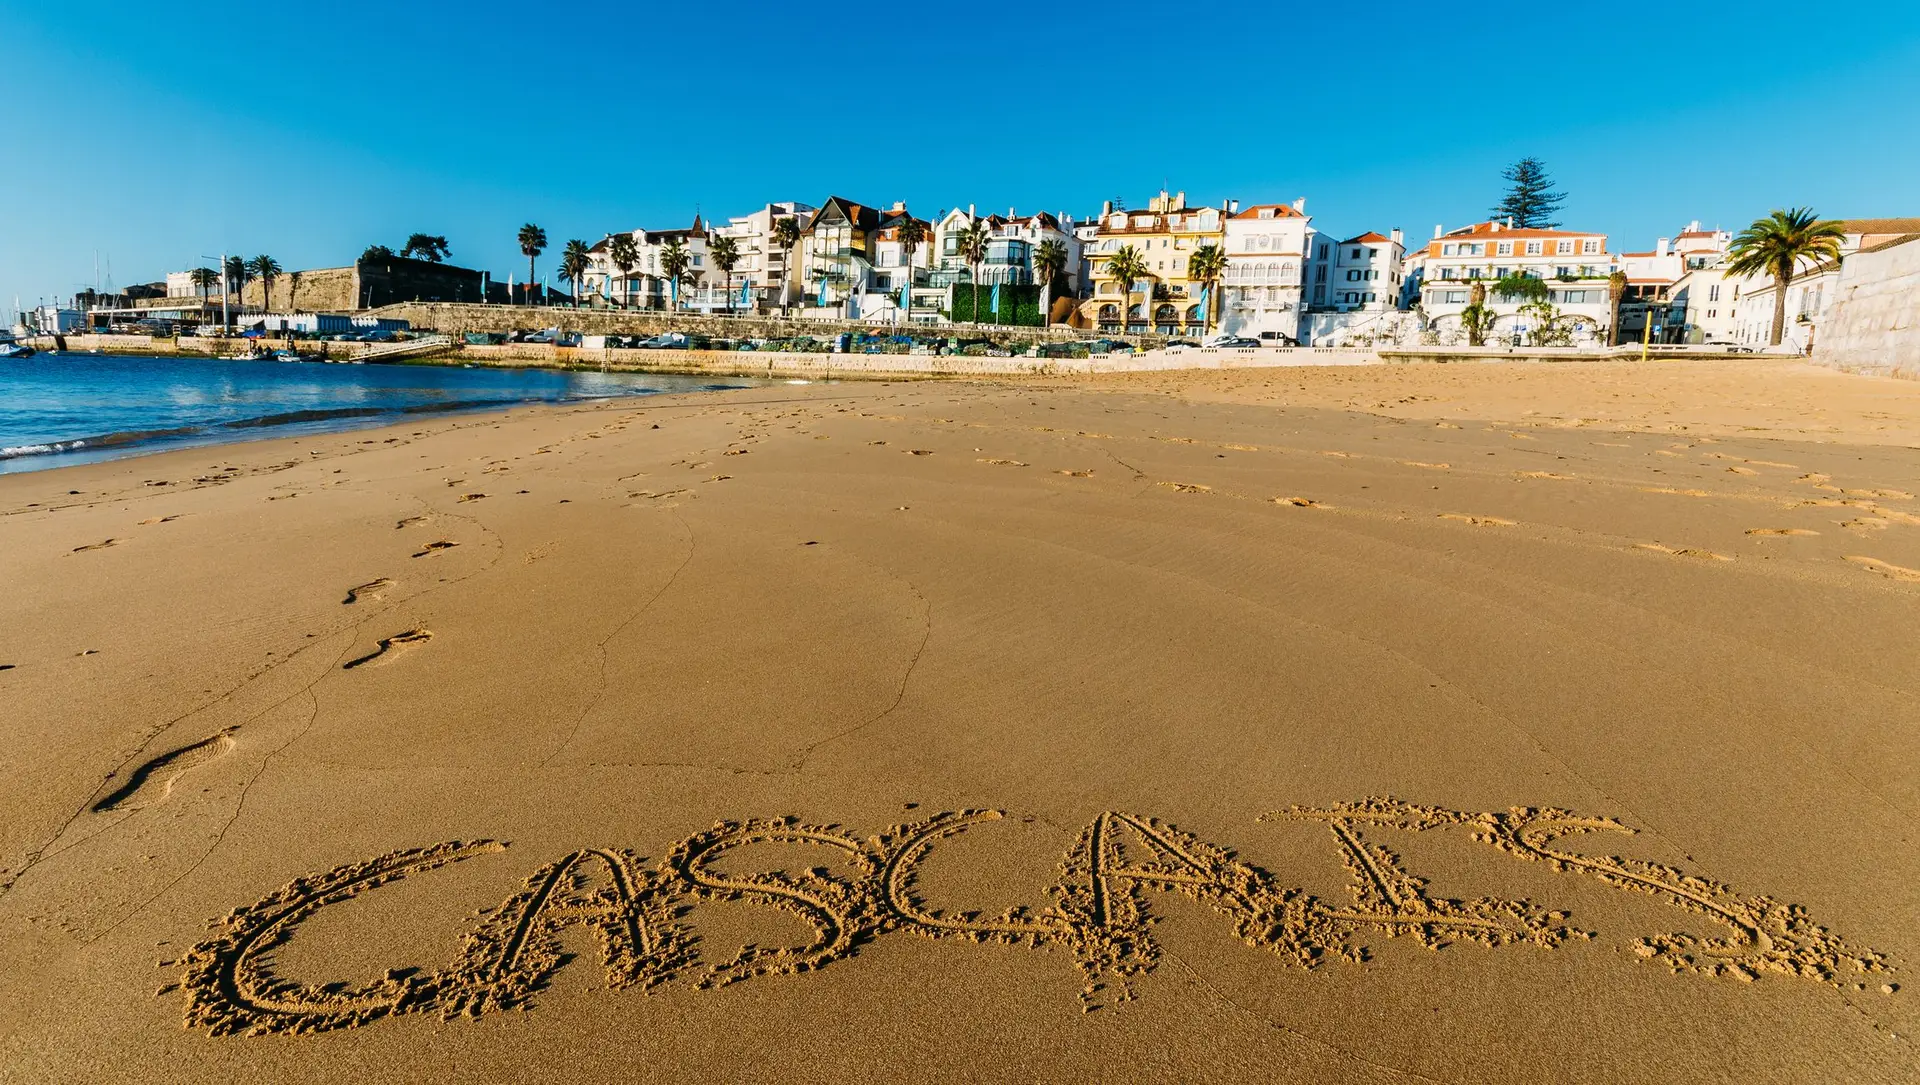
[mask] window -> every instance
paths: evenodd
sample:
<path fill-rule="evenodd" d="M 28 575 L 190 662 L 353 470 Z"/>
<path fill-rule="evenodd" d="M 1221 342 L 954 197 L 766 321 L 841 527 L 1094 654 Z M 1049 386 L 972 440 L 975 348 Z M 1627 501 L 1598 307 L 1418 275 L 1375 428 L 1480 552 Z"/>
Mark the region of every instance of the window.
<path fill-rule="evenodd" d="M 1464 304 L 1467 300 L 1467 292 L 1463 291 L 1448 291 L 1444 293 L 1444 302 L 1450 304 Z"/>
<path fill-rule="evenodd" d="M 1442 255 L 1447 256 L 1456 255 L 1457 245 L 1449 243 L 1442 246 Z"/>
<path fill-rule="evenodd" d="M 1565 292 L 1564 296 L 1563 303 L 1568 305 L 1585 304 L 1588 302 L 1588 291 L 1582 290 L 1570 290 Z"/>
<path fill-rule="evenodd" d="M 1597 254 L 1600 250 L 1600 242 L 1596 239 L 1588 239 L 1583 241 L 1582 246 L 1582 250 L 1583 254 Z"/>
<path fill-rule="evenodd" d="M 1512 255 L 1513 249 L 1513 243 L 1509 241 L 1507 242 L 1501 242 L 1497 243 L 1496 252 L 1497 255 L 1505 256 Z"/>
<path fill-rule="evenodd" d="M 1711 302 L 1718 302 L 1720 289 L 1719 284 L 1710 284 L 1709 289 L 1709 295 L 1708 300 Z"/>
<path fill-rule="evenodd" d="M 1562 240 L 1556 243 L 1556 254 L 1571 254 L 1573 251 L 1573 241 Z"/>
<path fill-rule="evenodd" d="M 1367 251 L 1367 258 L 1370 260 L 1377 258 L 1378 254 L 1378 249 L 1369 248 Z"/>
<path fill-rule="evenodd" d="M 1359 281 L 1362 276 L 1362 272 L 1356 269 L 1354 270 L 1349 270 L 1346 278 L 1348 282 Z"/>
<path fill-rule="evenodd" d="M 1537 241 L 1529 241 L 1525 243 L 1525 255 L 1539 255 L 1543 254 L 1543 242 Z"/>

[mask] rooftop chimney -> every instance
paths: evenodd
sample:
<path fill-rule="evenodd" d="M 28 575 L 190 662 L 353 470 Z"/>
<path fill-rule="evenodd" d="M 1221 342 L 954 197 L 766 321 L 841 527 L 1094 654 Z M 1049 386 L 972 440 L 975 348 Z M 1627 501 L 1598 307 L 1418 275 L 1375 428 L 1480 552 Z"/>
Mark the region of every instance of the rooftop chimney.
<path fill-rule="evenodd" d="M 1394 227 L 1390 232 L 1391 241 L 1395 244 L 1404 247 L 1404 234 L 1402 229 L 1398 227 Z"/>
<path fill-rule="evenodd" d="M 1102 218 L 1104 219 L 1110 216 L 1113 212 L 1113 200 L 1107 200 L 1103 202 L 1102 213 Z"/>
<path fill-rule="evenodd" d="M 1693 220 L 1689 223 L 1688 232 L 1700 233 L 1701 225 L 1700 220 Z"/>
<path fill-rule="evenodd" d="M 1440 224 L 1436 224 L 1433 236 L 1435 240 L 1442 238 L 1443 234 L 1443 226 Z"/>
<path fill-rule="evenodd" d="M 1237 214 L 1239 210 L 1239 201 L 1230 199 L 1227 202 L 1226 212 L 1230 215 Z"/>
<path fill-rule="evenodd" d="M 1305 213 L 1306 199 L 1304 196 L 1296 198 L 1293 202 L 1292 206 L 1295 211 L 1303 214 Z"/>
<path fill-rule="evenodd" d="M 968 214 L 970 218 L 976 217 L 975 205 L 971 203 L 968 206 Z"/>
<path fill-rule="evenodd" d="M 1671 239 L 1663 237 L 1658 240 L 1656 251 L 1657 256 L 1664 257 L 1669 255 Z"/>
<path fill-rule="evenodd" d="M 1506 220 L 1506 227 L 1510 230 L 1514 228 L 1514 220 L 1510 215 Z"/>

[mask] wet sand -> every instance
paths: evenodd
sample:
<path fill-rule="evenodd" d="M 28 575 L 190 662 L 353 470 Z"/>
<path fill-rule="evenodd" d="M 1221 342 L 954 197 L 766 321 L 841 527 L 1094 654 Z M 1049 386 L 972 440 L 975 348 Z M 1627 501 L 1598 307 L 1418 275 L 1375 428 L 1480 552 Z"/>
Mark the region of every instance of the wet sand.
<path fill-rule="evenodd" d="M 1912 1080 L 1917 1026 L 1909 973 L 1920 950 L 1920 656 L 1920 387 L 1759 358 L 1750 363 L 1256 370 L 978 383 L 838 383 L 525 410 L 0 477 L 0 1070 L 17 1081 L 998 1080 L 1419 1082 Z"/>

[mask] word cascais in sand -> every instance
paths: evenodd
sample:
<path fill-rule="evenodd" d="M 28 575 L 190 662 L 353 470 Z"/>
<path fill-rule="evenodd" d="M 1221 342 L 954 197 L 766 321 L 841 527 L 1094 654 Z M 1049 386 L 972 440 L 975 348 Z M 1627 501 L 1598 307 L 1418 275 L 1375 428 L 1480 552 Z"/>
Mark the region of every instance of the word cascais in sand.
<path fill-rule="evenodd" d="M 822 968 L 891 932 L 1068 951 L 1084 976 L 1084 1008 L 1133 997 L 1133 981 L 1154 970 L 1160 953 L 1151 934 L 1151 892 L 1176 892 L 1208 905 L 1247 943 L 1301 968 L 1368 960 L 1361 934 L 1413 938 L 1432 949 L 1462 942 L 1492 948 L 1521 942 L 1548 949 L 1592 934 L 1565 925 L 1568 915 L 1516 899 L 1440 899 L 1389 849 L 1367 836 L 1384 828 L 1414 833 L 1457 826 L 1509 856 L 1641 894 L 1726 926 L 1720 938 L 1670 932 L 1637 940 L 1635 953 L 1675 970 L 1752 980 L 1775 973 L 1838 985 L 1845 976 L 1890 971 L 1881 954 L 1848 946 L 1794 905 L 1738 894 L 1726 886 L 1660 864 L 1567 851 L 1562 841 L 1583 834 L 1633 832 L 1617 821 L 1548 808 L 1472 814 L 1383 798 L 1319 808 L 1293 807 L 1261 819 L 1321 822 L 1327 827 L 1353 880 L 1348 902 L 1325 901 L 1156 818 L 1120 812 L 1100 813 L 1066 852 L 1049 907 L 990 916 L 937 910 L 917 890 L 916 869 L 940 843 L 1004 816 L 999 811 L 950 811 L 864 840 L 836 826 L 813 826 L 791 819 L 725 822 L 676 844 L 657 864 L 616 849 L 581 849 L 539 869 L 506 902 L 480 915 L 453 964 L 439 971 L 395 969 L 363 985 L 300 983 L 276 973 L 273 952 L 316 914 L 380 886 L 507 847 L 494 841 L 450 842 L 392 853 L 301 879 L 216 923 L 215 934 L 181 959 L 188 1025 L 219 1034 L 303 1033 L 353 1026 L 394 1015 L 479 1016 L 495 1010 L 526 1009 L 567 960 L 559 939 L 572 926 L 594 932 L 611 988 L 644 990 L 679 979 L 701 988 Z M 748 947 L 727 961 L 701 961 L 688 915 L 701 900 L 736 901 L 776 908 L 800 918 L 813 933 L 804 946 Z M 799 871 L 723 873 L 719 859 L 759 843 L 817 848 L 830 864 Z"/>

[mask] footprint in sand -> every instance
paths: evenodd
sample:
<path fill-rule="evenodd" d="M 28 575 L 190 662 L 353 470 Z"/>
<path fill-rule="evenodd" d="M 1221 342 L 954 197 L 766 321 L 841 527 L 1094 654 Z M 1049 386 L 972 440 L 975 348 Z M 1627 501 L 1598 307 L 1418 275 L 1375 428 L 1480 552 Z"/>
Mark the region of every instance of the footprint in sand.
<path fill-rule="evenodd" d="M 1446 470 L 1450 469 L 1450 463 L 1433 463 L 1418 461 L 1399 461 L 1402 465 L 1407 466 L 1427 469 L 1440 470 Z"/>
<path fill-rule="evenodd" d="M 427 522 L 428 517 L 423 515 L 404 518 L 396 522 L 395 529 L 402 529 Z"/>
<path fill-rule="evenodd" d="M 488 495 L 484 493 L 469 493 L 461 495 L 458 499 L 458 503 L 465 503 L 485 499 Z"/>
<path fill-rule="evenodd" d="M 1895 565 L 1878 559 L 1862 556 L 1846 556 L 1845 560 L 1860 565 L 1869 570 L 1898 581 L 1907 582 L 1920 582 L 1920 570 Z"/>
<path fill-rule="evenodd" d="M 1522 471 L 1515 474 L 1520 478 L 1531 478 L 1557 480 L 1573 480 L 1575 476 L 1560 474 L 1544 471 Z"/>
<path fill-rule="evenodd" d="M 1330 509 L 1333 507 L 1305 497 L 1294 496 L 1290 497 L 1276 497 L 1272 499 L 1273 503 L 1308 508 Z"/>
<path fill-rule="evenodd" d="M 1026 463 L 1016 460 L 997 458 L 984 458 L 977 461 L 986 464 L 1019 467 L 1030 466 Z"/>
<path fill-rule="evenodd" d="M 1514 526 L 1516 522 L 1511 520 L 1496 517 L 1451 513 L 1438 514 L 1439 518 L 1463 522 L 1478 526 Z"/>
<path fill-rule="evenodd" d="M 1058 469 L 1054 472 L 1068 477 L 1081 478 L 1087 478 L 1092 476 L 1093 470 L 1080 470 Z"/>
<path fill-rule="evenodd" d="M 1160 482 L 1158 485 L 1183 493 L 1189 493 L 1202 494 L 1211 492 L 1212 488 L 1206 485 L 1169 482 Z"/>
<path fill-rule="evenodd" d="M 1641 487 L 1641 492 L 1696 497 L 1708 497 L 1712 496 L 1710 492 L 1696 489 L 1689 489 L 1665 487 Z"/>
<path fill-rule="evenodd" d="M 424 557 L 436 552 L 455 547 L 459 543 L 443 540 L 426 543 L 422 550 L 411 555 L 414 559 Z"/>
<path fill-rule="evenodd" d="M 387 578 L 380 578 L 351 588 L 342 602 L 343 605 L 353 605 L 364 599 L 377 599 L 382 597 L 386 588 L 392 586 L 392 581 Z"/>
<path fill-rule="evenodd" d="M 180 515 L 176 514 L 162 517 L 151 517 L 137 522 L 137 526 L 146 526 L 170 522 L 178 519 Z"/>
<path fill-rule="evenodd" d="M 1656 543 L 1636 543 L 1633 548 L 1653 551 L 1675 556 L 1727 562 L 1733 561 L 1733 558 L 1700 548 L 1672 548 Z"/>
<path fill-rule="evenodd" d="M 1815 530 L 1787 528 L 1747 528 L 1744 534 L 1756 536 L 1816 536 L 1820 533 Z"/>
<path fill-rule="evenodd" d="M 934 454 L 932 450 L 916 449 L 908 450 L 908 453 L 914 456 L 926 456 Z"/>
<path fill-rule="evenodd" d="M 188 770 L 221 757 L 233 747 L 234 742 L 229 733 L 224 731 L 209 738 L 155 757 L 136 767 L 118 787 L 92 805 L 92 812 L 140 809 L 157 804 L 168 797 L 176 780 Z"/>
<path fill-rule="evenodd" d="M 100 549 L 116 545 L 119 540 L 115 538 L 109 538 L 100 542 L 81 546 L 73 549 L 71 553 L 78 553 Z"/>
<path fill-rule="evenodd" d="M 374 662 L 388 660 L 398 653 L 432 638 L 432 633 L 424 628 L 407 631 L 379 641 L 375 650 L 367 654 L 344 663 L 341 669 L 355 669 Z"/>

